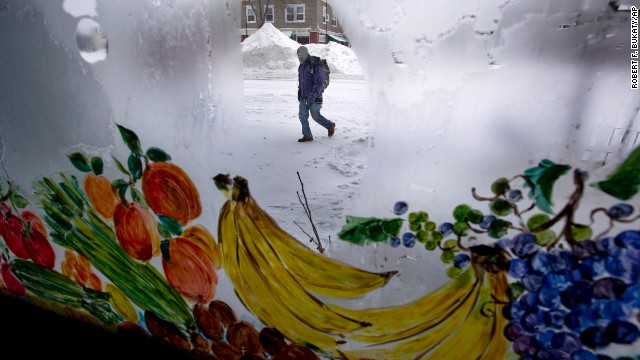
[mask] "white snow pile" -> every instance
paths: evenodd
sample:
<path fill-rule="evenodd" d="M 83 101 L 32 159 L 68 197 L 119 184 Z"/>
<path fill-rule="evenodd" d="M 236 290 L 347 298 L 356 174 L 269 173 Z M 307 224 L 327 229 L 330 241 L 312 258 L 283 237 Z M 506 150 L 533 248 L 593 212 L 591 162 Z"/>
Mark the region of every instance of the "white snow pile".
<path fill-rule="evenodd" d="M 266 24 L 242 42 L 242 48 L 245 78 L 253 79 L 274 78 L 296 78 L 299 62 L 296 55 L 296 51 L 300 44 L 288 37 L 270 23 Z M 338 78 L 349 79 L 363 79 L 363 73 L 355 54 L 350 48 L 334 42 L 326 44 L 310 44 L 306 45 L 311 55 L 326 58 L 329 64 L 332 79 Z"/>

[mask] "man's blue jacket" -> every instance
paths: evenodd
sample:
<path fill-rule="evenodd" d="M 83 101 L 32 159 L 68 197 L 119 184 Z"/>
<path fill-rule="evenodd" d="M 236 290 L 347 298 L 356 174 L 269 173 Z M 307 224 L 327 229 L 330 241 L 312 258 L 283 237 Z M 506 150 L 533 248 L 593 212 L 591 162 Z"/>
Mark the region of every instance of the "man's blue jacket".
<path fill-rule="evenodd" d="M 315 102 L 322 103 L 322 94 L 324 90 L 324 77 L 320 62 L 318 57 L 309 55 L 305 61 L 298 66 L 298 101 L 305 101 L 311 92 L 316 95 Z"/>

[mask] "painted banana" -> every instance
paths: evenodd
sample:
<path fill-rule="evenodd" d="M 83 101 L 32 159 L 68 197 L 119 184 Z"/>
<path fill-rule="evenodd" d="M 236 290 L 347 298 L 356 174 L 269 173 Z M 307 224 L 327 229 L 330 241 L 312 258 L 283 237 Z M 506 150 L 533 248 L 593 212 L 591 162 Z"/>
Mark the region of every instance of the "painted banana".
<path fill-rule="evenodd" d="M 505 324 L 505 320 L 501 313 L 500 306 L 493 301 L 493 297 L 502 298 L 506 292 L 507 284 L 505 273 L 497 274 L 486 273 L 478 281 L 474 281 L 470 292 L 465 295 L 462 302 L 440 319 L 435 322 L 427 320 L 424 324 L 393 334 L 394 340 L 375 337 L 359 337 L 360 341 L 364 341 L 362 350 L 340 351 L 346 359 L 376 358 L 391 359 L 440 359 L 444 358 L 459 359 L 495 359 L 504 358 L 508 345 L 506 338 L 501 334 Z M 400 307 L 385 309 L 391 314 Z M 491 314 L 486 314 L 488 308 L 491 308 Z M 408 309 L 396 312 L 400 314 Z M 454 292 L 454 296 L 461 295 Z M 469 272 L 476 271 L 470 268 Z M 354 340 L 358 337 L 349 338 Z"/>
<path fill-rule="evenodd" d="M 312 345 L 320 349 L 332 352 L 346 359 L 379 358 L 391 359 L 450 358 L 492 359 L 504 357 L 508 344 L 502 333 L 505 322 L 499 307 L 493 300 L 506 298 L 507 281 L 504 273 L 487 272 L 475 266 L 469 269 L 447 285 L 415 301 L 398 306 L 374 309 L 351 309 L 322 302 L 315 296 L 322 295 L 331 298 L 354 298 L 385 285 L 396 272 L 374 273 L 358 269 L 314 252 L 280 228 L 274 220 L 260 208 L 250 194 L 247 181 L 237 176 L 232 183 L 229 178 L 223 183 L 234 186 L 218 188 L 231 195 L 221 210 L 218 227 L 220 244 L 225 269 L 241 301 L 251 311 L 267 326 L 275 327 L 291 340 Z M 484 312 L 491 303 L 493 315 L 487 316 Z"/>

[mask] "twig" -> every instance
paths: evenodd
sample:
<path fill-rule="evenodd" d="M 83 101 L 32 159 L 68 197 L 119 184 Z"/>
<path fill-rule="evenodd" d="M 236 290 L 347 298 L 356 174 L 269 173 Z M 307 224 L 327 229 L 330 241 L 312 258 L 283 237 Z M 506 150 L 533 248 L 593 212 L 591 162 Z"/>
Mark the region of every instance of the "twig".
<path fill-rule="evenodd" d="M 304 204 L 301 198 L 299 192 L 296 192 L 299 200 L 305 211 L 305 213 L 311 224 L 313 231 L 315 235 L 315 238 L 317 249 L 320 253 L 324 253 L 324 248 L 323 248 L 316 228 L 312 218 L 305 191 L 304 190 L 304 185 L 301 179 L 299 172 L 297 172 L 298 177 L 300 182 L 303 195 L 304 199 Z M 314 239 L 309 236 L 312 241 Z"/>

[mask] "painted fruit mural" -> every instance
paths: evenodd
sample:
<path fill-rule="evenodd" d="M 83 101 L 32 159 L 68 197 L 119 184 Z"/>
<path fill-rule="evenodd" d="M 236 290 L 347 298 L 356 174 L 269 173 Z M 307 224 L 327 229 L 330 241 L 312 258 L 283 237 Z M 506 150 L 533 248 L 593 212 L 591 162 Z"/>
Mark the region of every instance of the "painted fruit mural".
<path fill-rule="evenodd" d="M 34 204 L 11 182 L 0 188 L 1 292 L 36 303 L 122 334 L 136 334 L 159 339 L 199 359 L 534 359 L 609 359 L 608 350 L 613 346 L 634 349 L 640 336 L 640 233 L 636 225 L 640 216 L 632 203 L 640 183 L 640 148 L 634 150 L 606 179 L 590 180 L 585 171 L 546 159 L 516 175 L 497 178 L 486 191 L 471 188 L 470 201 L 454 207 L 450 219 L 435 219 L 425 210 L 412 210 L 405 200 L 390 205 L 396 217 L 384 218 L 347 216 L 337 238 L 355 246 L 423 247 L 438 254 L 451 281 L 409 302 L 393 306 L 349 308 L 342 300 L 355 299 L 386 286 L 398 271 L 371 272 L 328 257 L 319 249 L 314 250 L 282 229 L 251 194 L 248 178 L 220 173 L 212 181 L 226 201 L 220 210 L 216 237 L 201 220 L 202 198 L 190 176 L 160 147 L 143 148 L 137 133 L 118 124 L 119 134 L 130 152 L 126 162 L 113 157 L 121 178 L 105 177 L 102 158 L 75 151 L 67 156 L 78 172 L 40 178 L 33 185 Z M 240 303 L 260 321 L 260 326 L 238 317 L 236 309 L 217 298 L 219 271 L 225 272 Z M 610 207 L 581 208 L 587 186 L 619 201 Z M 565 202 L 557 205 L 553 190 L 560 181 L 569 181 L 572 190 Z"/>

